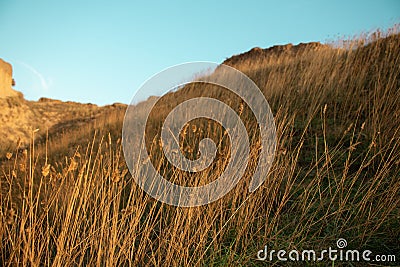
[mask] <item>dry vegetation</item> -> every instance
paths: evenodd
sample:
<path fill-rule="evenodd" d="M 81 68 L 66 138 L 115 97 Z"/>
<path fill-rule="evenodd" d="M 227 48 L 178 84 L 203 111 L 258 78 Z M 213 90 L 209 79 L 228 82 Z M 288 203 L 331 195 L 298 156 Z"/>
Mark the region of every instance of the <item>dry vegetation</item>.
<path fill-rule="evenodd" d="M 127 106 L 120 104 L 116 104 L 109 106 L 100 107 L 93 104 L 84 104 L 73 102 L 65 102 L 44 98 L 39 99 L 39 101 L 29 101 L 24 99 L 21 93 L 16 97 L 0 98 L 0 108 L 2 111 L 0 115 L 0 122 L 2 126 L 0 129 L 0 134 L 2 137 L 2 141 L 0 145 L 0 159 L 4 158 L 4 154 L 14 148 L 19 142 L 19 146 L 27 146 L 31 137 L 31 131 L 39 129 L 35 136 L 45 140 L 46 135 L 54 135 L 58 133 L 66 132 L 72 129 L 76 129 L 94 122 L 104 116 L 112 109 L 123 109 Z"/>
<path fill-rule="evenodd" d="M 193 208 L 182 208 L 170 206 L 154 201 L 139 188 L 128 173 L 121 150 L 120 134 L 124 109 L 112 109 L 95 124 L 89 123 L 58 135 L 51 134 L 48 141 L 25 149 L 16 149 L 4 155 L 1 177 L 2 184 L 0 218 L 0 262 L 4 265 L 52 265 L 56 266 L 85 265 L 113 266 L 118 265 L 147 266 L 250 266 L 262 264 L 256 260 L 256 253 L 267 244 L 270 248 L 292 250 L 334 247 L 338 238 L 346 238 L 351 249 L 370 249 L 376 254 L 394 254 L 400 260 L 400 110 L 400 35 L 396 32 L 378 33 L 346 43 L 346 47 L 336 48 L 319 45 L 296 47 L 285 46 L 267 50 L 256 49 L 226 61 L 251 77 L 264 93 L 274 113 L 278 137 L 278 147 L 274 163 L 265 183 L 251 195 L 247 190 L 249 179 L 244 178 L 228 195 L 209 205 Z M 175 105 L 187 98 L 209 95 L 228 103 L 241 114 L 252 139 L 252 161 L 248 170 L 250 175 L 258 154 L 257 142 L 259 138 L 249 109 L 233 96 L 221 89 L 200 90 L 197 85 L 190 85 L 177 92 L 169 94 L 161 99 L 148 125 L 149 135 L 147 144 L 152 153 L 152 159 L 161 172 L 182 183 L 187 176 L 168 165 L 162 155 L 157 135 L 161 121 Z M 182 148 L 188 157 L 195 158 L 198 140 L 206 136 L 221 141 L 216 165 L 201 175 L 193 176 L 197 183 L 216 179 L 225 166 L 217 163 L 229 155 L 222 128 L 199 119 L 187 127 L 188 134 L 182 137 Z"/>

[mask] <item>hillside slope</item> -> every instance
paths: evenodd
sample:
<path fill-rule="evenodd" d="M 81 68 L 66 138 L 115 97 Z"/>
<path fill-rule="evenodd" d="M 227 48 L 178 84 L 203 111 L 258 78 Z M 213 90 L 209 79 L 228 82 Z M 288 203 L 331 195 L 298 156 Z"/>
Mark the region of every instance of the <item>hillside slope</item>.
<path fill-rule="evenodd" d="M 45 100 L 34 102 L 9 98 L 3 105 L 18 114 L 27 113 L 25 121 L 34 120 L 38 123 L 54 119 L 50 126 L 49 141 L 16 153 L 8 153 L 1 166 L 0 223 L 0 264 L 34 266 L 44 265 L 159 266 L 258 266 L 257 255 L 262 248 L 304 251 L 336 248 L 339 240 L 345 239 L 349 249 L 372 250 L 371 258 L 375 255 L 396 255 L 398 260 L 384 264 L 398 266 L 400 246 L 400 75 L 400 34 L 355 40 L 353 45 L 340 48 L 317 44 L 286 45 L 265 49 L 258 48 L 226 60 L 225 63 L 245 72 L 259 87 L 268 101 L 273 112 L 277 131 L 277 148 L 273 164 L 263 184 L 253 193 L 248 188 L 261 149 L 257 124 L 249 108 L 236 96 L 223 88 L 198 83 L 185 86 L 160 98 L 149 117 L 146 135 L 149 158 L 159 173 L 177 184 L 188 186 L 205 184 L 220 177 L 236 144 L 230 145 L 224 129 L 217 124 L 200 119 L 191 121 L 180 136 L 181 151 L 190 159 L 198 158 L 198 141 L 206 137 L 216 140 L 217 154 L 210 168 L 194 173 L 177 170 L 165 159 L 159 135 L 163 120 L 173 108 L 184 100 L 199 96 L 211 96 L 228 104 L 239 114 L 248 132 L 251 146 L 248 164 L 242 178 L 227 195 L 208 205 L 189 208 L 171 206 L 154 200 L 137 185 L 138 179 L 148 179 L 147 166 L 137 164 L 134 178 L 128 173 L 121 145 L 121 129 L 125 106 L 116 105 L 107 107 Z M 325 257 L 318 265 L 348 266 L 349 262 L 331 261 Z M 138 117 L 142 108 L 158 98 L 154 97 L 135 106 Z M 12 113 L 7 113 L 10 132 L 17 125 L 12 123 Z M 282 265 L 275 258 L 269 265 Z M 355 261 L 363 266 L 369 263 Z M 305 262 L 289 262 L 295 265 Z"/>

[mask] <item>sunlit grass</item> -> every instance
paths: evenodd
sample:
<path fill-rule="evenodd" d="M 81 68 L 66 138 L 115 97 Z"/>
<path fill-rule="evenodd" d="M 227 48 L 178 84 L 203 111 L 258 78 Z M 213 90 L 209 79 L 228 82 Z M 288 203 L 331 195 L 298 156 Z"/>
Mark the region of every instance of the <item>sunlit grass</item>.
<path fill-rule="evenodd" d="M 264 184 L 254 193 L 248 193 L 249 177 L 242 179 L 234 189 L 220 200 L 205 206 L 190 208 L 173 207 L 153 200 L 138 187 L 128 172 L 122 153 L 120 134 L 124 112 L 112 112 L 100 121 L 50 138 L 37 145 L 11 150 L 4 156 L 1 173 L 0 246 L 0 261 L 2 265 L 45 266 L 95 265 L 106 266 L 124 265 L 147 266 L 257 265 L 256 253 L 266 245 L 278 249 L 316 249 L 334 246 L 337 238 L 346 238 L 352 248 L 367 248 L 378 254 L 393 254 L 400 251 L 399 233 L 400 169 L 400 68 L 400 36 L 396 34 L 385 39 L 376 36 L 371 40 L 356 40 L 347 43 L 348 49 L 322 48 L 297 55 L 238 62 L 236 67 L 254 80 L 264 93 L 274 113 L 277 130 L 278 144 L 274 163 Z M 147 141 L 153 161 L 163 174 L 169 172 L 169 178 L 182 183 L 186 183 L 184 173 L 172 170 L 161 153 L 156 129 L 162 119 L 174 105 L 189 97 L 208 94 L 189 86 L 167 97 L 163 100 L 171 106 L 159 106 L 148 128 L 152 133 Z M 188 157 L 195 157 L 197 141 L 205 136 L 222 141 L 225 132 L 216 125 L 200 121 L 189 126 L 181 140 L 183 149 Z M 259 148 L 257 131 L 252 132 L 253 120 L 247 107 L 228 95 L 221 95 L 220 100 L 231 101 L 231 106 L 241 115 L 252 137 L 252 161 L 249 165 L 249 176 L 256 163 Z M 197 182 L 215 180 L 224 169 L 224 163 L 218 162 L 202 175 L 193 176 Z M 229 152 L 222 146 L 220 160 L 229 159 Z"/>

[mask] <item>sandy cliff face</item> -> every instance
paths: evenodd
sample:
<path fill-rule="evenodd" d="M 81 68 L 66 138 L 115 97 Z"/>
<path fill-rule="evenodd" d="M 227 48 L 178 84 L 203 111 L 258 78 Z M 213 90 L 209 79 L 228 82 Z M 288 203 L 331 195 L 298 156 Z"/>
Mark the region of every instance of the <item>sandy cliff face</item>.
<path fill-rule="evenodd" d="M 1 59 L 0 60 L 0 97 L 17 96 L 18 96 L 18 92 L 12 89 L 12 66 L 8 63 Z"/>

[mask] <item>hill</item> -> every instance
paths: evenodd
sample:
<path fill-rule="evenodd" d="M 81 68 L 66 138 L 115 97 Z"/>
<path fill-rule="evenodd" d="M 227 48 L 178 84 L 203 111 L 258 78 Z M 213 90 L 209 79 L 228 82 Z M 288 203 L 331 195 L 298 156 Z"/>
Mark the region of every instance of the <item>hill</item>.
<path fill-rule="evenodd" d="M 22 93 L 16 91 L 11 87 L 12 81 L 12 67 L 10 64 L 0 60 L 0 111 L 0 122 L 2 126 L 0 129 L 0 135 L 3 136 L 0 146 L 0 151 L 3 155 L 6 150 L 14 149 L 17 146 L 24 147 L 28 146 L 32 137 L 33 131 L 35 131 L 35 140 L 39 141 L 49 136 L 56 136 L 62 133 L 79 130 L 82 126 L 87 127 L 94 126 L 96 122 L 101 121 L 112 113 L 118 112 L 122 113 L 126 110 L 126 105 L 117 103 L 101 107 L 94 104 L 83 104 L 70 101 L 66 102 L 44 98 L 34 101 L 25 100 Z"/>
<path fill-rule="evenodd" d="M 204 184 L 217 179 L 223 172 L 234 146 L 227 140 L 224 129 L 218 124 L 202 119 L 191 121 L 179 141 L 183 152 L 188 158 L 197 159 L 199 140 L 207 137 L 216 141 L 218 153 L 210 168 L 197 173 L 183 172 L 171 165 L 163 154 L 160 132 L 163 121 L 172 109 L 184 100 L 198 96 L 210 96 L 226 103 L 239 114 L 250 136 L 250 160 L 243 178 L 226 196 L 208 205 L 191 208 L 174 207 L 155 201 L 142 191 L 128 171 L 122 154 L 121 141 L 122 118 L 126 107 L 122 105 L 99 107 L 89 104 L 67 103 L 46 99 L 36 102 L 15 98 L 3 99 L 4 120 L 8 125 L 6 130 L 29 138 L 29 132 L 12 122 L 21 116 L 27 127 L 46 125 L 49 129 L 48 141 L 24 148 L 22 152 L 10 149 L 4 156 L 1 168 L 0 261 L 3 265 L 56 265 L 211 266 L 258 266 L 257 253 L 264 248 L 291 251 L 336 249 L 338 239 L 345 239 L 349 249 L 370 250 L 375 255 L 396 256 L 398 261 L 387 261 L 384 265 L 398 265 L 400 246 L 400 77 L 400 35 L 396 32 L 371 34 L 367 39 L 344 40 L 347 46 L 325 45 L 317 43 L 277 46 L 265 49 L 257 48 L 227 59 L 224 63 L 242 71 L 256 83 L 268 101 L 273 112 L 277 131 L 277 149 L 274 162 L 264 184 L 253 193 L 248 192 L 249 179 L 254 171 L 260 149 L 260 135 L 252 111 L 235 95 L 217 86 L 195 83 L 161 97 L 152 111 L 147 125 L 146 142 L 151 161 L 159 173 L 175 183 L 188 186 Z M 324 257 L 322 265 L 347 266 L 348 262 L 338 260 L 333 262 Z M 149 103 L 153 98 L 137 105 L 137 112 Z M 148 175 L 139 165 L 137 175 Z M 275 258 L 270 264 L 283 264 Z"/>

